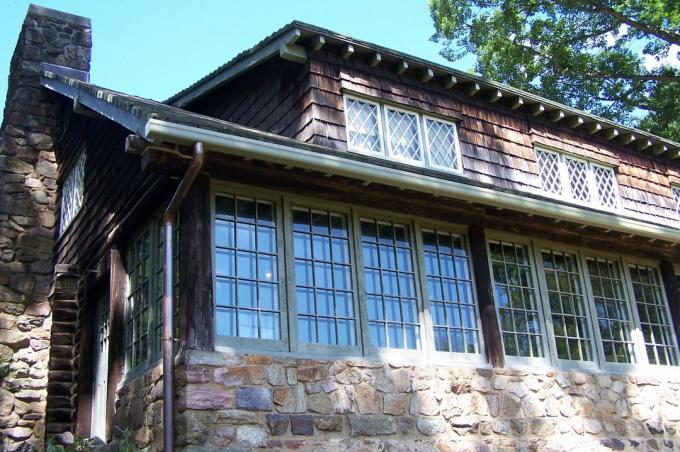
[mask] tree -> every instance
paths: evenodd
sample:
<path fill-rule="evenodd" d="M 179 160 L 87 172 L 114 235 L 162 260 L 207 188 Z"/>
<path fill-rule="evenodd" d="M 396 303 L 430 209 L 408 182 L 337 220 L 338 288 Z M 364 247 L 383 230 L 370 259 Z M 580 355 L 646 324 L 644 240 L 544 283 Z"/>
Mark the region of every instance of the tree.
<path fill-rule="evenodd" d="M 476 71 L 483 76 L 629 125 L 636 126 L 676 141 L 680 141 L 680 67 L 678 63 L 678 50 L 680 46 L 680 0 L 430 0 L 430 11 L 436 31 L 431 40 L 444 44 L 442 55 L 453 62 L 470 53 L 477 55 Z"/>

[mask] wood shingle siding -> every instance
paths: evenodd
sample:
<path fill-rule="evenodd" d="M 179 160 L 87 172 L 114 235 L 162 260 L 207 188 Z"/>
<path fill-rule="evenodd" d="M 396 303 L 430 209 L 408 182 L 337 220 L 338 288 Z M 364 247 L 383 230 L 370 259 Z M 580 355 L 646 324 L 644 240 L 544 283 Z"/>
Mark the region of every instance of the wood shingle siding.
<path fill-rule="evenodd" d="M 436 81 L 424 84 L 417 78 L 407 73 L 400 75 L 388 63 L 371 68 L 368 63 L 356 58 L 344 60 L 335 49 L 325 48 L 320 51 L 309 51 L 309 62 L 304 67 L 309 73 L 307 80 L 312 94 L 305 93 L 302 114 L 306 120 L 297 137 L 306 141 L 346 151 L 346 140 L 343 93 L 355 94 L 441 116 L 459 119 L 459 137 L 465 175 L 474 181 L 494 184 L 500 188 L 536 191 L 541 189 L 534 145 L 542 145 L 616 167 L 621 202 L 627 212 L 643 219 L 671 226 L 680 225 L 673 202 L 670 181 L 680 182 L 680 168 L 666 158 L 655 156 L 650 152 L 635 153 L 614 141 L 607 141 L 582 129 L 568 129 L 559 123 L 554 124 L 542 116 L 534 117 L 524 111 L 513 111 L 501 102 L 490 104 L 482 99 L 483 93 L 468 97 L 458 89 L 447 90 Z M 241 121 L 235 116 L 222 118 L 268 130 L 272 129 Z M 287 129 L 285 135 L 293 137 L 294 129 Z M 232 87 L 234 93 L 240 90 L 236 87 Z M 232 102 L 222 98 L 219 102 Z"/>

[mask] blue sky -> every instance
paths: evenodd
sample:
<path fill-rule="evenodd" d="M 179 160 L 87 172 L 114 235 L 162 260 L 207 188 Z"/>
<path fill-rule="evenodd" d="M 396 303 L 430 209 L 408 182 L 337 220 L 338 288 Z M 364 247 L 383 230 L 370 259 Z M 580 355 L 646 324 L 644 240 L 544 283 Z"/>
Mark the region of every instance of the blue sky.
<path fill-rule="evenodd" d="M 472 69 L 475 60 L 471 57 L 452 65 L 437 54 L 441 46 L 428 40 L 434 31 L 426 0 L 259 0 L 255 1 L 209 0 L 198 1 L 158 0 L 34 0 L 36 4 L 92 18 L 93 28 L 93 53 L 91 81 L 105 87 L 161 101 L 187 86 L 290 21 L 296 19 L 464 70 Z M 24 0 L 0 0 L 0 108 L 4 107 L 9 62 L 30 1 Z"/>

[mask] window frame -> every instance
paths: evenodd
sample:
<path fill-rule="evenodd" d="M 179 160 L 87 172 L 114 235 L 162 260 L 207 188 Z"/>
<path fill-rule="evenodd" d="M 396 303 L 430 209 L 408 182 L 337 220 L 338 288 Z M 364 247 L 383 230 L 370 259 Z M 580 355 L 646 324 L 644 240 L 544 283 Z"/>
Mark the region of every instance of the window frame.
<path fill-rule="evenodd" d="M 540 185 L 537 194 L 573 204 L 585 205 L 591 208 L 619 214 L 623 213 L 625 209 L 623 208 L 617 176 L 617 166 L 608 164 L 583 156 L 573 154 L 541 144 L 534 143 L 534 149 L 536 156 L 535 162 L 538 168 L 538 178 Z M 557 156 L 557 163 L 559 182 L 561 193 L 555 193 L 545 189 L 541 175 L 541 166 L 538 156 L 539 152 L 549 153 Z M 590 201 L 579 200 L 573 194 L 567 164 L 565 158 L 586 164 L 586 180 Z M 615 201 L 614 206 L 610 207 L 601 204 L 599 191 L 593 166 L 595 166 L 612 171 L 614 188 Z"/>
<path fill-rule="evenodd" d="M 416 245 L 418 249 L 417 259 L 419 268 L 419 280 L 423 302 L 428 307 L 424 311 L 427 334 L 430 345 L 429 354 L 434 357 L 444 360 L 452 360 L 458 362 L 464 362 L 472 364 L 486 364 L 486 359 L 484 338 L 476 284 L 476 278 L 469 240 L 469 227 L 461 225 L 416 217 L 414 222 L 416 227 Z M 422 231 L 432 229 L 460 236 L 466 248 L 471 282 L 471 291 L 474 302 L 475 311 L 478 333 L 479 353 L 466 353 L 436 350 L 434 336 L 434 324 L 432 318 L 431 299 L 427 287 L 427 275 L 425 269 L 425 251 L 422 236 Z"/>
<path fill-rule="evenodd" d="M 387 152 L 385 140 L 385 126 L 383 123 L 383 119 L 382 106 L 379 102 L 356 96 L 343 95 L 343 102 L 346 134 L 347 146 L 348 151 L 370 156 L 383 158 L 387 158 Z M 380 151 L 372 151 L 350 146 L 349 133 L 349 111 L 347 103 L 348 99 L 365 103 L 376 106 L 377 110 L 377 124 L 379 139 Z"/>
<path fill-rule="evenodd" d="M 518 368 L 553 368 L 550 342 L 546 325 L 546 312 L 543 300 L 543 295 L 540 287 L 534 248 L 531 238 L 516 234 L 493 230 L 487 230 L 485 240 L 486 251 L 488 256 L 487 263 L 490 275 L 492 285 L 494 305 L 496 312 L 498 326 L 501 337 L 501 344 L 506 365 L 505 367 Z M 533 288 L 538 306 L 537 312 L 538 312 L 540 325 L 542 329 L 541 342 L 544 352 L 544 357 L 524 357 L 508 355 L 505 351 L 505 346 L 502 337 L 503 331 L 500 313 L 496 298 L 495 281 L 493 274 L 493 269 L 490 245 L 490 241 L 504 241 L 526 246 L 527 250 L 527 256 L 531 270 L 531 275 L 534 280 Z"/>
<path fill-rule="evenodd" d="M 388 161 L 420 168 L 460 175 L 464 175 L 463 159 L 457 121 L 440 117 L 430 112 L 426 112 L 406 105 L 370 98 L 366 96 L 345 91 L 343 95 L 343 100 L 347 149 L 350 152 L 381 158 Z M 349 117 L 347 105 L 348 99 L 375 105 L 378 109 L 378 124 L 381 152 L 373 152 L 350 146 L 349 135 Z M 418 141 L 423 157 L 422 163 L 411 159 L 395 157 L 393 153 L 390 134 L 389 122 L 387 116 L 387 109 L 408 114 L 415 115 L 417 123 Z M 430 156 L 430 144 L 426 124 L 427 120 L 439 122 L 453 126 L 455 139 L 454 148 L 458 165 L 454 169 L 432 164 Z"/>
<path fill-rule="evenodd" d="M 537 264 L 537 271 L 541 272 L 538 281 L 540 286 L 542 302 L 546 320 L 552 317 L 547 286 L 544 274 L 545 270 L 541 253 L 545 249 L 555 252 L 560 252 L 573 255 L 579 267 L 579 276 L 585 305 L 587 310 L 586 321 L 591 330 L 592 335 L 591 342 L 591 351 L 593 355 L 593 361 L 566 360 L 558 358 L 553 322 L 546 322 L 546 328 L 550 333 L 550 343 L 551 361 L 556 368 L 573 371 L 584 371 L 588 372 L 600 370 L 605 362 L 601 349 L 597 344 L 601 342 L 600 331 L 595 324 L 597 317 L 588 274 L 581 248 L 547 240 L 533 240 L 535 257 Z"/>
<path fill-rule="evenodd" d="M 364 338 L 364 331 L 362 323 L 364 316 L 360 310 L 361 306 L 359 298 L 360 288 L 357 276 L 357 260 L 355 246 L 355 233 L 351 208 L 293 195 L 283 198 L 284 214 L 284 223 L 286 234 L 293 234 L 293 208 L 298 207 L 344 214 L 347 220 L 348 246 L 350 261 L 351 288 L 353 295 L 353 304 L 355 319 L 356 346 L 347 346 L 313 343 L 305 343 L 298 340 L 296 281 L 294 268 L 295 264 L 294 245 L 292 237 L 284 237 L 284 243 L 286 255 L 286 290 L 288 305 L 288 323 L 290 343 L 290 348 L 292 352 L 335 354 L 354 356 L 363 354 L 365 349 Z"/>
<path fill-rule="evenodd" d="M 249 338 L 234 336 L 218 336 L 217 331 L 217 315 L 214 316 L 213 325 L 213 337 L 215 350 L 219 348 L 230 350 L 234 348 L 250 348 L 271 351 L 287 351 L 289 346 L 288 315 L 287 296 L 285 288 L 288 284 L 288 275 L 284 259 L 282 198 L 269 191 L 246 186 L 237 186 L 219 183 L 221 184 L 211 184 L 210 193 L 210 201 L 211 205 L 210 220 L 211 235 L 210 239 L 212 274 L 213 313 L 216 313 L 217 307 L 215 296 L 217 292 L 216 255 L 216 197 L 220 195 L 255 199 L 274 203 L 274 211 L 277 253 L 278 291 L 280 314 L 279 318 L 280 340 Z"/>
<path fill-rule="evenodd" d="M 69 170 L 64 179 L 60 181 L 59 218 L 58 237 L 62 237 L 70 228 L 75 221 L 84 206 L 85 196 L 85 188 L 87 160 L 87 152 L 86 145 L 82 144 L 76 159 L 71 163 Z M 81 186 L 81 194 L 77 208 L 72 214 L 70 218 L 66 218 L 65 211 L 65 202 L 67 198 L 65 191 L 70 180 L 76 176 L 76 171 L 82 163 L 82 178 L 76 180 Z M 70 199 L 72 196 L 68 196 Z"/>
<path fill-rule="evenodd" d="M 680 185 L 676 184 L 671 184 L 671 188 L 672 194 L 673 204 L 677 219 L 680 219 Z"/>
<path fill-rule="evenodd" d="M 658 262 L 647 258 L 641 258 L 624 257 L 622 261 L 627 276 L 626 285 L 628 292 L 636 326 L 637 341 L 636 345 L 640 351 L 640 357 L 645 360 L 639 364 L 649 369 L 671 369 L 676 368 L 680 370 L 680 347 L 673 322 L 664 282 L 662 276 L 660 266 Z M 642 331 L 642 323 L 639 317 L 637 302 L 634 292 L 633 279 L 629 268 L 634 265 L 649 267 L 655 271 L 658 279 L 660 296 L 669 324 L 668 326 L 671 333 L 671 345 L 676 359 L 677 365 L 673 365 L 651 364 L 647 355 L 644 338 Z"/>

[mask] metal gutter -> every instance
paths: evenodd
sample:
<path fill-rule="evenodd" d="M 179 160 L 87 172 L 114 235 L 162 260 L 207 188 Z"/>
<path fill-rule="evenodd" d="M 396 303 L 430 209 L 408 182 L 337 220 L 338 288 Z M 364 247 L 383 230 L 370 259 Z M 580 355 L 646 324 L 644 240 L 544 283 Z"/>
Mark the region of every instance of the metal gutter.
<path fill-rule="evenodd" d="M 174 349 L 173 306 L 174 296 L 173 291 L 174 271 L 173 264 L 174 222 L 177 212 L 203 165 L 204 159 L 203 143 L 195 142 L 193 148 L 193 156 L 188 168 L 166 210 L 163 218 L 164 240 L 164 264 L 163 281 L 164 293 L 162 303 L 163 334 L 162 343 L 163 379 L 163 451 L 174 451 Z"/>
<path fill-rule="evenodd" d="M 402 170 L 303 149 L 290 145 L 274 143 L 174 123 L 150 118 L 145 129 L 147 139 L 172 142 L 189 146 L 199 141 L 212 151 L 256 159 L 384 184 L 440 196 L 448 197 L 552 218 L 672 242 L 680 243 L 680 229 L 643 222 L 632 218 L 561 204 L 520 195 L 414 173 Z"/>

